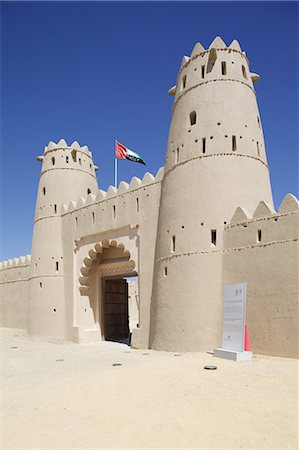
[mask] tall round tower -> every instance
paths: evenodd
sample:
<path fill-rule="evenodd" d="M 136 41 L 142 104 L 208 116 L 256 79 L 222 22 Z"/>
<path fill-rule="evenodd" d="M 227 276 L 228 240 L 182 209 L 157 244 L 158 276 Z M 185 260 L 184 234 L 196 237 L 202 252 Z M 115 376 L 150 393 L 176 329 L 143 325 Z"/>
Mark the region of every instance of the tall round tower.
<path fill-rule="evenodd" d="M 245 206 L 252 214 L 260 200 L 265 200 L 272 206 L 272 196 L 260 116 L 253 83 L 259 79 L 258 75 L 250 72 L 248 59 L 235 39 L 228 48 L 220 37 L 216 37 L 207 51 L 197 42 L 190 57 L 184 57 L 179 72 L 176 85 L 168 93 L 175 96 L 162 186 L 155 259 L 155 269 L 151 317 L 150 344 L 152 348 L 164 350 L 191 351 L 212 349 L 221 344 L 223 302 L 222 273 L 222 238 L 224 226 L 229 222 L 237 206 Z"/>
<path fill-rule="evenodd" d="M 90 193 L 96 195 L 98 187 L 95 171 L 98 167 L 93 164 L 92 154 L 86 145 L 82 147 L 75 141 L 69 147 L 63 138 L 56 144 L 51 141 L 45 149 L 43 155 L 36 158 L 42 162 L 42 167 L 38 189 L 34 225 L 31 261 L 30 294 L 28 313 L 28 334 L 51 337 L 63 338 L 65 334 L 64 276 L 63 251 L 61 229 L 61 207 L 63 203 L 67 204 L 72 200 L 76 201 L 81 197 L 86 197 Z"/>

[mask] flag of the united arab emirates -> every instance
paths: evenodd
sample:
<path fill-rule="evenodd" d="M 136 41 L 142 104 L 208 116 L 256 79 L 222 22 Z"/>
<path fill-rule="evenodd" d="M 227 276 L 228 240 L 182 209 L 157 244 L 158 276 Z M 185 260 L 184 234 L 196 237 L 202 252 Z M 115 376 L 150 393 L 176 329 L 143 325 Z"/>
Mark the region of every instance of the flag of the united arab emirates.
<path fill-rule="evenodd" d="M 145 165 L 145 163 L 143 159 L 136 153 L 129 149 L 118 141 L 115 141 L 115 157 L 119 159 L 125 159 L 143 164 Z"/>

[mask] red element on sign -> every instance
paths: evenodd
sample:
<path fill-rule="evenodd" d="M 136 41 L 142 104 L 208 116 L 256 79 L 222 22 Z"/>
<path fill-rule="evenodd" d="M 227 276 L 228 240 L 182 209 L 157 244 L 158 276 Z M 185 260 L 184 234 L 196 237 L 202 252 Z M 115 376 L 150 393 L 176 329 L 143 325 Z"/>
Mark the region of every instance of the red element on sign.
<path fill-rule="evenodd" d="M 127 149 L 125 146 L 117 141 L 115 143 L 115 157 L 119 159 L 126 159 Z"/>
<path fill-rule="evenodd" d="M 245 325 L 245 332 L 244 349 L 246 351 L 251 351 L 251 346 L 249 338 L 248 327 L 249 326 Z"/>

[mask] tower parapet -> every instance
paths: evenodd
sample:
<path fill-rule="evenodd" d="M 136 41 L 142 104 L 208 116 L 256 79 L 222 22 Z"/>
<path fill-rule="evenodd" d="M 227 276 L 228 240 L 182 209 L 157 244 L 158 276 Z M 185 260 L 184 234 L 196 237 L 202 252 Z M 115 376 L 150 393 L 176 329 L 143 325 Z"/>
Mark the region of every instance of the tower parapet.
<path fill-rule="evenodd" d="M 206 51 L 201 44 L 196 44 L 190 58 L 184 56 L 179 72 L 176 86 L 169 91 L 175 95 L 168 142 L 164 176 L 162 186 L 155 261 L 155 272 L 153 292 L 151 346 L 156 349 L 189 351 L 209 349 L 220 345 L 222 312 L 222 241 L 224 225 L 228 223 L 238 205 L 245 204 L 251 215 L 261 199 L 273 206 L 270 183 L 260 116 L 253 84 L 257 77 L 251 74 L 247 57 L 235 40 L 228 48 L 218 36 Z"/>

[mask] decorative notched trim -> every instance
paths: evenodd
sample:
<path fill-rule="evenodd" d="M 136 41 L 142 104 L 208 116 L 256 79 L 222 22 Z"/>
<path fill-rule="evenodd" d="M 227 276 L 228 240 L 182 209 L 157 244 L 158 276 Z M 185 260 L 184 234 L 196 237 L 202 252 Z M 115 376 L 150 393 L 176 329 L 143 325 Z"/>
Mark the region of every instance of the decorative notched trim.
<path fill-rule="evenodd" d="M 277 213 L 273 208 L 268 202 L 264 201 L 260 201 L 252 217 L 249 214 L 243 207 L 239 206 L 235 211 L 229 224 L 225 226 L 226 229 L 232 227 L 245 224 L 246 223 L 255 222 L 261 220 L 271 220 L 276 219 L 281 216 L 288 216 L 299 212 L 299 203 L 297 198 L 292 194 L 288 193 L 283 200 Z"/>
<path fill-rule="evenodd" d="M 60 140 L 57 144 L 52 141 L 50 141 L 44 150 L 44 156 L 47 152 L 59 149 L 74 149 L 80 151 L 84 153 L 90 157 L 92 157 L 92 154 L 88 147 L 88 146 L 85 145 L 81 147 L 79 143 L 77 141 L 73 141 L 72 144 L 68 145 L 66 141 L 64 139 L 60 139 Z"/>
<path fill-rule="evenodd" d="M 242 208 L 243 207 L 238 207 L 235 212 L 232 218 L 230 223 L 233 224 L 241 223 L 244 222 L 248 221 L 251 217 L 246 209 Z"/>
<path fill-rule="evenodd" d="M 160 182 L 162 181 L 164 174 L 164 167 L 161 167 L 157 172 L 155 176 L 148 172 L 145 173 L 142 180 L 134 176 L 131 180 L 129 184 L 124 181 L 120 182 L 118 188 L 113 186 L 109 186 L 107 192 L 99 189 L 96 196 L 89 194 L 87 198 L 88 199 L 80 198 L 78 202 L 72 201 L 67 205 L 63 204 L 61 208 L 61 214 L 66 214 L 69 212 L 106 200 L 117 197 L 117 196 L 128 192 L 132 192 L 144 186 Z"/>
<path fill-rule="evenodd" d="M 261 201 L 258 205 L 253 215 L 253 218 L 258 218 L 270 216 L 274 215 L 276 213 L 275 211 L 269 203 L 264 201 Z"/>
<path fill-rule="evenodd" d="M 284 197 L 284 198 L 279 208 L 279 213 L 282 214 L 298 211 L 299 207 L 299 203 L 297 198 L 293 195 L 289 193 Z"/>
<path fill-rule="evenodd" d="M 234 39 L 228 47 L 219 35 L 213 41 L 207 50 L 198 42 L 193 49 L 190 58 L 186 60 L 184 65 L 182 60 L 180 69 L 178 75 L 180 75 L 181 71 L 185 69 L 190 63 L 190 62 L 199 57 L 210 52 L 210 50 L 225 51 L 231 52 L 235 52 L 240 54 L 243 59 L 244 57 L 248 63 L 246 53 L 242 50 L 238 41 Z M 184 57 L 187 58 L 189 57 Z"/>
<path fill-rule="evenodd" d="M 117 266 L 112 266 L 111 264 L 103 262 L 103 271 L 104 275 L 118 273 L 119 270 L 123 273 L 134 270 L 135 266 L 135 262 L 131 259 L 131 255 L 129 251 L 125 249 L 124 245 L 122 243 L 118 243 L 117 240 L 113 239 L 111 240 L 105 239 L 101 241 L 94 244 L 92 248 L 88 251 L 88 255 L 84 258 L 83 263 L 80 269 L 79 283 L 79 287 L 82 294 L 81 288 L 83 288 L 84 293 L 89 285 L 91 280 L 89 275 L 91 268 L 95 266 L 97 262 L 98 254 L 103 253 L 104 249 L 111 247 L 115 247 L 123 251 L 122 256 L 129 258 L 124 262 L 120 262 Z"/>
<path fill-rule="evenodd" d="M 11 268 L 22 267 L 30 266 L 31 262 L 31 255 L 27 255 L 25 256 L 21 256 L 17 258 L 10 259 L 2 262 L 0 262 L 0 270 L 3 270 Z"/>

